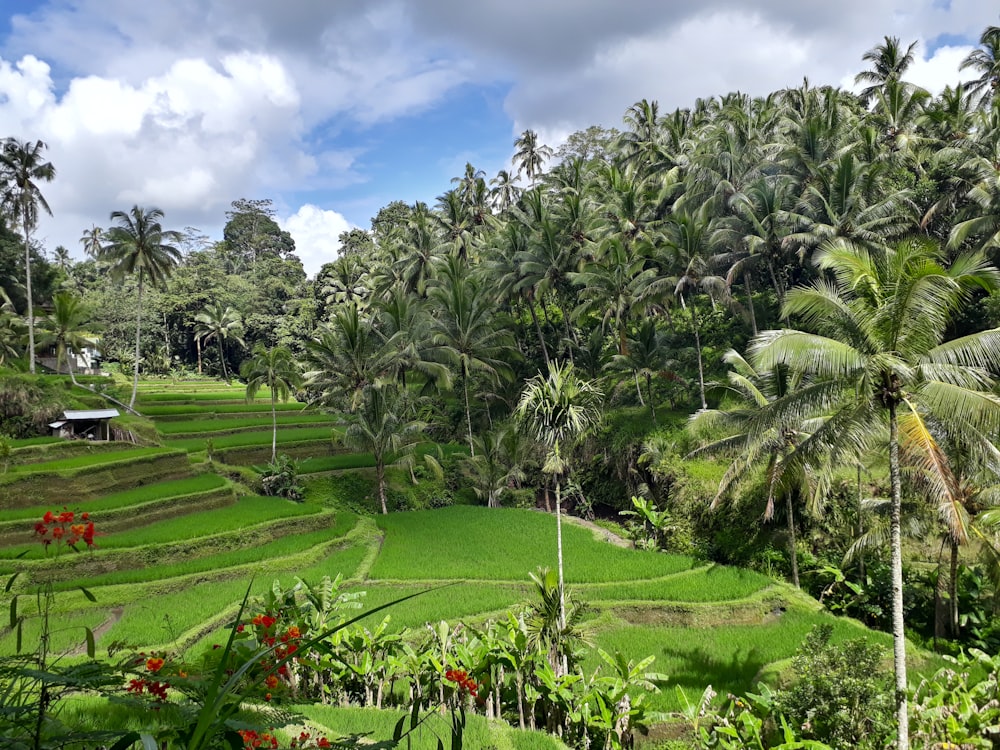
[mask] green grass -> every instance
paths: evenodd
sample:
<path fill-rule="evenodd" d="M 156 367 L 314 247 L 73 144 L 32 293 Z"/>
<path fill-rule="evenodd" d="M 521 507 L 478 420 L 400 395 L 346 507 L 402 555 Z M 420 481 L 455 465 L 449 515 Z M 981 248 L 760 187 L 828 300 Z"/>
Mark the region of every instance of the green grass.
<path fill-rule="evenodd" d="M 271 415 L 264 416 L 251 416 L 239 418 L 189 420 L 162 422 L 158 423 L 157 430 L 163 435 L 189 434 L 205 432 L 222 432 L 234 430 L 265 427 L 270 428 L 272 424 Z M 293 424 L 332 423 L 329 415 L 314 413 L 305 414 L 297 412 L 292 414 L 281 414 L 276 417 L 278 426 Z"/>
<path fill-rule="evenodd" d="M 10 466 L 7 476 L 36 473 L 61 472 L 72 471 L 85 468 L 89 468 L 122 461 L 130 461 L 151 456 L 171 453 L 174 449 L 161 447 L 147 447 L 143 448 L 134 448 L 127 450 L 73 457 L 38 463 Z"/>
<path fill-rule="evenodd" d="M 766 576 L 744 569 L 714 565 L 704 569 L 700 569 L 660 580 L 617 582 L 599 585 L 579 585 L 576 590 L 584 601 L 631 600 L 682 602 L 719 602 L 745 598 L 772 585 L 773 581 Z"/>
<path fill-rule="evenodd" d="M 71 505 L 70 509 L 98 513 L 151 502 L 159 500 L 196 494 L 224 487 L 228 481 L 219 475 L 207 473 L 183 479 L 147 485 L 105 496 L 101 498 Z M 3 520 L 36 520 L 46 510 L 55 510 L 52 503 L 43 503 L 35 507 L 4 510 Z M 94 516 L 95 523 L 99 523 L 99 516 Z"/>
<path fill-rule="evenodd" d="M 340 454 L 332 456 L 326 456 L 314 457 L 301 460 L 298 465 L 300 474 L 315 473 L 329 471 L 374 467 L 375 463 L 372 454 L 360 453 L 362 454 Z"/>
<path fill-rule="evenodd" d="M 168 579 L 203 572 L 216 572 L 236 566 L 260 563 L 305 552 L 312 548 L 343 536 L 356 520 L 356 516 L 346 512 L 337 514 L 335 525 L 328 529 L 283 537 L 264 544 L 201 557 L 185 559 L 179 562 L 138 569 L 116 571 L 109 573 L 57 584 L 57 588 L 66 590 L 78 586 L 93 589 L 101 586 L 164 581 Z M 359 563 L 365 550 L 359 549 L 357 554 L 345 556 L 345 560 L 356 557 Z M 345 575 L 352 575 L 358 564 L 349 569 L 343 568 Z"/>
<path fill-rule="evenodd" d="M 790 609 L 766 624 L 754 625 L 722 625 L 698 629 L 649 625 L 628 625 L 595 634 L 595 644 L 612 654 L 616 650 L 635 660 L 651 655 L 657 657 L 651 669 L 669 675 L 669 688 L 653 698 L 654 708 L 671 712 L 680 708 L 674 686 L 680 686 L 695 702 L 708 684 L 721 694 L 728 692 L 742 694 L 756 687 L 755 679 L 765 666 L 793 655 L 806 634 L 817 624 L 828 623 L 833 626 L 835 641 L 868 635 L 887 647 L 890 643 L 889 635 L 872 633 L 853 621 L 822 613 Z M 595 652 L 588 660 L 587 671 L 593 670 L 600 658 Z"/>
<path fill-rule="evenodd" d="M 26 438 L 10 440 L 10 444 L 13 449 L 64 442 L 65 438 L 47 436 L 40 437 Z"/>
<path fill-rule="evenodd" d="M 335 736 L 357 735 L 371 742 L 391 740 L 395 725 L 406 712 L 393 710 L 377 710 L 365 708 L 346 708 L 318 705 L 304 705 L 293 707 L 296 711 L 318 724 L 329 728 L 331 741 Z M 556 750 L 564 746 L 553 737 L 544 733 L 514 730 L 503 725 L 488 722 L 484 717 L 469 713 L 463 737 L 464 748 L 492 748 L 511 747 L 515 750 Z M 415 750 L 436 750 L 440 738 L 446 747 L 450 745 L 450 728 L 448 717 L 431 716 L 421 727 L 404 741 L 404 745 Z"/>
<path fill-rule="evenodd" d="M 100 550 L 117 550 L 205 537 L 238 529 L 247 529 L 248 535 L 253 533 L 252 527 L 273 520 L 313 514 L 321 511 L 316 505 L 298 504 L 274 497 L 246 496 L 239 499 L 236 504 L 157 522 L 153 525 L 140 527 L 118 534 L 113 534 L 99 538 L 96 543 Z M 10 559 L 23 554 L 25 559 L 39 559 L 45 557 L 44 549 L 37 544 L 11 546 L 0 550 L 0 557 Z"/>
<path fill-rule="evenodd" d="M 143 407 L 143 412 L 146 416 L 159 417 L 197 416 L 198 415 L 271 412 L 271 402 L 260 402 L 256 401 L 251 403 L 243 402 L 238 403 L 208 404 L 170 404 L 149 406 Z M 277 402 L 274 409 L 279 412 L 301 411 L 305 408 L 305 404 L 294 401 Z"/>
<path fill-rule="evenodd" d="M 168 447 L 192 452 L 206 450 L 206 440 L 211 439 L 215 450 L 233 448 L 270 445 L 272 438 L 271 429 L 251 432 L 239 433 L 209 438 L 203 437 L 168 440 L 164 441 Z M 277 440 L 278 445 L 293 443 L 325 441 L 328 446 L 336 428 L 325 427 L 294 428 L 278 429 Z"/>
<path fill-rule="evenodd" d="M 176 390 L 153 392 L 142 392 L 138 399 L 139 411 L 142 411 L 142 407 L 149 404 L 196 402 L 245 403 L 245 388 L 235 387 L 228 389 L 224 387 L 210 389 L 202 388 L 186 391 Z M 265 388 L 259 392 L 254 402 L 270 404 L 270 392 Z"/>
<path fill-rule="evenodd" d="M 107 611 L 94 610 L 59 615 L 57 621 L 51 621 L 50 626 L 51 649 L 54 655 L 72 651 L 83 651 L 86 643 L 84 627 L 95 629 L 109 617 Z M 41 621 L 38 617 L 27 616 L 22 626 L 22 652 L 31 650 L 38 642 L 41 632 Z M 15 654 L 18 647 L 15 632 L 7 632 L 0 637 L 0 656 Z M 21 614 L 29 615 L 27 604 L 29 599 L 21 601 Z"/>
<path fill-rule="evenodd" d="M 461 583 L 443 586 L 439 584 L 396 586 L 381 585 L 373 581 L 366 581 L 355 586 L 353 590 L 367 592 L 362 601 L 363 611 L 415 594 L 419 595 L 363 620 L 364 625 L 371 628 L 387 615 L 391 617 L 392 629 L 421 628 L 427 623 L 435 623 L 445 620 L 453 624 L 479 615 L 509 608 L 529 600 L 529 589 L 527 585 L 500 585 L 486 586 L 476 583 Z"/>
<path fill-rule="evenodd" d="M 372 578 L 433 580 L 459 579 L 524 581 L 539 566 L 554 568 L 556 564 L 556 529 L 554 516 L 527 510 L 456 506 L 439 510 L 402 513 L 379 517 L 378 524 L 386 533 L 382 552 L 372 571 Z M 589 530 L 564 523 L 563 528 L 566 582 L 624 581 L 659 577 L 691 568 L 696 564 L 693 558 L 622 549 L 597 540 Z"/>

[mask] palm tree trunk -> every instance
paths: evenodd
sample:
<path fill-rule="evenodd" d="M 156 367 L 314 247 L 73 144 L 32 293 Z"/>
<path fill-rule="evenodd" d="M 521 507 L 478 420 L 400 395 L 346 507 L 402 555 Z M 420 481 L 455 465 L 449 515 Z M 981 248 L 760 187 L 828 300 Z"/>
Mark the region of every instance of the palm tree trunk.
<path fill-rule="evenodd" d="M 745 271 L 744 274 L 744 282 L 746 289 L 751 323 L 753 336 L 758 336 L 758 331 L 753 296 L 752 282 L 749 272 Z"/>
<path fill-rule="evenodd" d="M 549 356 L 541 327 L 534 306 L 534 302 L 532 297 L 528 297 L 528 308 L 529 308 L 539 341 L 546 366 L 548 368 L 550 361 Z"/>
<path fill-rule="evenodd" d="M 793 584 L 796 588 L 800 588 L 799 573 L 797 559 L 796 537 L 794 513 L 793 490 L 786 493 L 786 507 L 789 541 L 789 548 L 792 573 L 792 580 Z"/>
<path fill-rule="evenodd" d="M 196 333 L 195 339 L 197 358 L 197 362 L 198 374 L 201 375 L 202 373 L 202 359 L 201 338 Z"/>
<path fill-rule="evenodd" d="M 276 462 L 276 434 L 277 430 L 276 419 L 276 396 L 273 382 L 271 386 L 272 425 L 273 430 L 272 435 L 272 456 L 271 460 L 272 464 Z"/>
<path fill-rule="evenodd" d="M 471 456 L 475 457 L 471 420 L 471 414 L 468 390 L 468 374 L 463 371 L 463 388 L 468 435 L 468 439 Z"/>
<path fill-rule="evenodd" d="M 566 622 L 564 576 L 561 510 L 561 483 L 558 475 L 556 475 L 556 515 L 557 537 L 557 560 L 559 595 L 559 627 L 561 632 L 565 631 Z M 567 655 L 563 654 L 559 663 L 562 669 L 560 674 L 564 675 L 568 673 Z"/>
<path fill-rule="evenodd" d="M 657 420 L 654 401 L 651 384 L 651 374 L 647 371 L 645 375 L 647 385 L 648 401 L 650 409 L 652 421 L 655 426 Z"/>
<path fill-rule="evenodd" d="M 385 492 L 384 463 L 380 455 L 377 459 L 376 469 L 378 490 L 382 513 L 386 516 L 388 513 Z"/>
<path fill-rule="evenodd" d="M 634 380 L 635 385 L 637 392 L 638 399 L 641 406 L 645 406 L 646 404 L 642 394 L 637 370 L 633 370 Z"/>
<path fill-rule="evenodd" d="M 892 497 L 890 523 L 892 611 L 893 652 L 896 696 L 897 734 L 897 750 L 909 750 L 907 691 L 908 684 L 905 645 L 905 626 L 903 608 L 903 592 L 901 542 L 901 488 L 898 425 L 895 403 L 890 401 L 888 408 L 890 425 L 889 450 Z"/>
<path fill-rule="evenodd" d="M 30 255 L 30 233 L 28 227 L 28 221 L 27 210 L 24 210 L 22 220 L 25 242 L 25 262 L 27 309 L 27 317 L 29 340 L 28 356 L 29 360 L 29 370 L 32 375 L 36 374 L 35 357 L 35 337 L 34 333 L 35 323 L 33 312 L 33 300 Z"/>
<path fill-rule="evenodd" d="M 959 545 L 953 538 L 951 541 L 951 551 L 949 585 L 949 613 L 951 637 L 956 639 L 959 634 L 958 576 Z"/>
<path fill-rule="evenodd" d="M 78 385 L 72 363 L 69 347 L 65 345 L 62 348 L 65 359 L 72 384 L 76 387 Z"/>
<path fill-rule="evenodd" d="M 707 405 L 705 393 L 704 373 L 700 340 L 700 333 L 695 300 L 692 298 L 690 306 L 696 346 L 696 350 L 699 380 L 699 389 L 701 405 L 702 410 L 707 409 Z"/>
<path fill-rule="evenodd" d="M 138 278 L 137 302 L 136 325 L 136 339 L 134 355 L 134 369 L 133 388 L 128 408 L 133 409 L 136 400 L 139 371 L 140 345 L 141 339 L 141 309 L 143 285 L 143 272 L 140 267 Z"/>
<path fill-rule="evenodd" d="M 221 369 L 223 377 L 227 384 L 227 385 L 231 385 L 225 362 L 225 357 L 223 348 L 221 335 L 217 334 L 216 338 L 219 351 Z"/>
<path fill-rule="evenodd" d="M 856 537 L 860 538 L 864 531 L 862 511 L 863 513 L 862 499 L 862 468 L 859 461 L 857 468 L 857 522 L 855 532 Z M 861 586 L 866 586 L 866 565 L 864 551 L 860 550 L 858 558 L 859 568 L 859 582 Z"/>

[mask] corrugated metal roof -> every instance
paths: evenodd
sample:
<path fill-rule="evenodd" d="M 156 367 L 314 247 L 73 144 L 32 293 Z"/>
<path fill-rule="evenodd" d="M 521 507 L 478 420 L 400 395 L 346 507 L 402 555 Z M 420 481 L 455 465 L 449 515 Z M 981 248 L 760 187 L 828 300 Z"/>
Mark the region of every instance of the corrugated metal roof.
<path fill-rule="evenodd" d="M 53 429 L 57 429 L 61 427 L 66 423 L 65 420 L 60 420 L 62 421 L 57 421 L 49 424 L 48 426 Z"/>
<path fill-rule="evenodd" d="M 93 410 L 68 410 L 64 411 L 63 415 L 66 420 L 83 420 L 108 419 L 120 416 L 119 410 L 113 409 Z"/>

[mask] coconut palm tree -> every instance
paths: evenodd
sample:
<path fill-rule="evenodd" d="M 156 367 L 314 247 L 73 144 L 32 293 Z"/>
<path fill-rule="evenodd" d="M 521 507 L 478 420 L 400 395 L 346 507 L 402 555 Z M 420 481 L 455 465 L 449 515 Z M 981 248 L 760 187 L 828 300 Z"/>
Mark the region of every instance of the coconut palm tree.
<path fill-rule="evenodd" d="M 789 329 L 762 332 L 751 344 L 750 359 L 755 369 L 768 371 L 783 366 L 805 374 L 823 394 L 793 395 L 761 410 L 761 420 L 812 414 L 819 402 L 830 409 L 830 417 L 813 434 L 810 444 L 823 447 L 832 462 L 845 454 L 852 462 L 860 446 L 879 446 L 888 452 L 891 490 L 890 535 L 894 668 L 897 693 L 898 749 L 909 748 L 901 543 L 901 433 L 922 435 L 932 443 L 931 421 L 960 431 L 963 424 L 994 435 L 1000 424 L 1000 399 L 990 393 L 993 382 L 990 372 L 1000 367 L 1000 329 L 989 330 L 950 341 L 943 340 L 949 322 L 977 289 L 994 290 L 1000 287 L 1000 272 L 979 253 L 960 254 L 948 268 L 942 262 L 939 248 L 930 240 L 906 240 L 884 251 L 874 251 L 842 239 L 825 244 L 814 259 L 834 279 L 789 292 L 783 308 L 784 317 L 798 320 L 818 333 Z"/>
<path fill-rule="evenodd" d="M 266 387 L 270 392 L 272 416 L 272 451 L 271 462 L 276 463 L 276 439 L 277 433 L 276 404 L 279 399 L 284 403 L 301 383 L 301 374 L 298 364 L 289 350 L 280 346 L 269 348 L 261 344 L 256 344 L 250 358 L 242 363 L 241 375 L 246 381 L 246 401 L 251 402 L 262 387 Z"/>
<path fill-rule="evenodd" d="M 537 176 L 542 172 L 545 162 L 552 157 L 553 151 L 548 145 L 539 145 L 537 132 L 527 128 L 514 143 L 515 153 L 511 162 L 517 167 L 517 176 L 526 173 L 530 181 L 530 187 L 534 188 Z"/>
<path fill-rule="evenodd" d="M 865 83 L 869 85 L 859 93 L 859 97 L 866 104 L 880 92 L 888 82 L 901 80 L 904 73 L 914 61 L 914 52 L 919 42 L 914 41 L 904 50 L 898 37 L 884 36 L 884 42 L 865 52 L 861 59 L 872 64 L 871 69 L 860 72 L 855 77 L 855 84 Z"/>
<path fill-rule="evenodd" d="M 128 274 L 137 274 L 136 333 L 133 386 L 129 407 L 133 409 L 136 398 L 139 372 L 142 314 L 142 295 L 146 279 L 154 286 L 162 286 L 182 257 L 180 251 L 170 243 L 181 240 L 181 235 L 178 231 L 162 229 L 161 221 L 164 215 L 163 211 L 157 208 L 147 209 L 136 205 L 127 212 L 114 210 L 110 215 L 111 221 L 116 223 L 106 233 L 106 243 L 101 248 L 100 258 L 109 262 L 112 276 L 120 279 Z"/>
<path fill-rule="evenodd" d="M 39 208 L 51 216 L 51 210 L 40 189 L 40 182 L 50 182 L 55 176 L 55 168 L 51 163 L 43 161 L 41 152 L 47 147 L 40 139 L 33 143 L 21 141 L 12 137 L 6 139 L 0 152 L 0 205 L 21 228 L 24 237 L 28 340 L 29 371 L 35 374 L 35 322 L 33 304 L 31 264 L 31 233 L 37 224 Z"/>
<path fill-rule="evenodd" d="M 988 26 L 981 35 L 979 41 L 980 47 L 972 51 L 962 62 L 959 69 L 964 70 L 970 68 L 981 75 L 977 78 L 965 84 L 966 88 L 971 94 L 981 96 L 980 101 L 987 104 L 993 100 L 1000 85 L 1000 26 Z"/>
<path fill-rule="evenodd" d="M 94 340 L 85 334 L 85 327 L 90 319 L 90 315 L 81 298 L 68 291 L 62 291 L 54 294 L 52 312 L 41 321 L 43 333 L 39 341 L 40 346 L 54 344 L 57 349 L 57 363 L 65 361 L 73 385 L 77 384 L 73 367 L 73 352 L 78 352 L 86 347 L 94 345 Z"/>
<path fill-rule="evenodd" d="M 543 471 L 555 479 L 556 496 L 557 556 L 559 596 L 559 629 L 565 629 L 567 622 L 566 618 L 561 510 L 561 479 L 570 471 L 569 459 L 574 443 L 599 422 L 602 394 L 595 385 L 576 376 L 572 364 L 550 363 L 547 376 L 540 373 L 527 382 L 515 411 L 516 419 L 547 450 Z M 567 668 L 564 659 L 563 672 Z"/>
<path fill-rule="evenodd" d="M 413 411 L 406 394 L 394 383 L 379 382 L 366 387 L 363 392 L 359 409 L 347 415 L 347 428 L 341 440 L 344 444 L 355 449 L 372 453 L 375 463 L 377 487 L 382 513 L 387 514 L 385 470 L 391 456 L 404 457 L 420 440 L 426 427 L 425 423 L 412 418 Z"/>
<path fill-rule="evenodd" d="M 93 224 L 90 230 L 85 230 L 81 236 L 79 241 L 88 257 L 96 259 L 101 255 L 102 246 L 105 236 L 105 230 Z"/>
<path fill-rule="evenodd" d="M 217 344 L 220 360 L 221 372 L 224 380 L 230 385 L 230 377 L 225 360 L 224 341 L 231 339 L 245 346 L 242 336 L 242 319 L 239 313 L 232 307 L 216 303 L 207 305 L 194 318 L 196 326 L 196 338 L 204 344 L 214 338 Z"/>

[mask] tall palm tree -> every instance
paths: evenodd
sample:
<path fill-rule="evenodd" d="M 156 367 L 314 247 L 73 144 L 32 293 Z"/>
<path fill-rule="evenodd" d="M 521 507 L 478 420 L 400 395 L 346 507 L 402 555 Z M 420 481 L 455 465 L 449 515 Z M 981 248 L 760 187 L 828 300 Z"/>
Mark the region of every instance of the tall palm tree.
<path fill-rule="evenodd" d="M 561 630 L 566 628 L 566 617 L 561 512 L 561 478 L 569 471 L 569 459 L 573 444 L 599 422 L 602 395 L 599 389 L 588 381 L 580 379 L 574 372 L 572 364 L 550 363 L 547 376 L 540 373 L 527 382 L 515 412 L 516 418 L 533 437 L 547 449 L 543 472 L 554 476 L 556 491 L 557 554 L 559 597 L 559 626 Z"/>
<path fill-rule="evenodd" d="M 272 412 L 272 451 L 271 462 L 276 463 L 276 437 L 277 433 L 276 404 L 278 400 L 285 402 L 301 382 L 301 374 L 298 364 L 289 350 L 280 346 L 270 348 L 257 343 L 250 358 L 242 363 L 241 374 L 246 380 L 246 401 L 251 402 L 262 387 L 266 387 L 270 393 Z"/>
<path fill-rule="evenodd" d="M 366 387 L 363 392 L 359 409 L 347 415 L 348 424 L 341 442 L 355 449 L 372 452 L 375 463 L 377 486 L 382 513 L 387 514 L 385 470 L 391 456 L 401 457 L 419 441 L 426 427 L 425 423 L 412 418 L 412 406 L 408 401 L 406 394 L 394 383 L 383 383 L 379 382 Z"/>
<path fill-rule="evenodd" d="M 831 409 L 831 417 L 813 433 L 812 443 L 829 449 L 833 460 L 846 453 L 853 461 L 860 445 L 877 445 L 888 426 L 888 440 L 882 445 L 889 455 L 891 492 L 890 533 L 894 668 L 897 693 L 898 749 L 909 748 L 901 543 L 901 484 L 900 433 L 919 433 L 932 442 L 931 421 L 959 431 L 965 424 L 993 434 L 1000 425 L 1000 400 L 989 392 L 993 382 L 990 372 L 1000 367 L 1000 328 L 945 342 L 947 324 L 977 289 L 994 290 L 1000 287 L 1000 273 L 979 253 L 962 254 L 948 268 L 941 263 L 939 247 L 926 240 L 907 240 L 878 253 L 844 240 L 827 243 L 815 257 L 819 267 L 833 275 L 833 281 L 818 281 L 811 287 L 794 289 L 786 298 L 782 315 L 800 320 L 818 333 L 787 329 L 764 332 L 752 342 L 750 353 L 755 369 L 772 370 L 783 365 L 806 374 L 818 387 L 827 386 L 822 399 Z M 809 397 L 789 396 L 762 410 L 762 419 L 780 415 L 809 414 L 817 406 L 816 394 Z"/>
<path fill-rule="evenodd" d="M 914 61 L 914 52 L 919 42 L 914 41 L 904 50 L 898 37 L 884 36 L 884 42 L 865 52 L 861 59 L 872 64 L 871 69 L 860 72 L 855 77 L 855 84 L 865 83 L 870 85 L 860 92 L 859 97 L 866 103 L 876 96 L 888 82 L 901 80 L 904 73 Z"/>
<path fill-rule="evenodd" d="M 242 345 L 246 345 L 241 335 L 243 322 L 239 312 L 230 306 L 224 306 L 219 303 L 214 303 L 205 306 L 194 318 L 196 326 L 196 338 L 204 344 L 214 338 L 219 352 L 221 372 L 224 380 L 230 385 L 229 372 L 225 362 L 224 342 L 231 339 Z"/>
<path fill-rule="evenodd" d="M 438 283 L 431 291 L 431 297 L 438 307 L 438 314 L 432 325 L 432 339 L 438 350 L 439 358 L 458 366 L 463 391 L 467 433 L 471 453 L 475 456 L 469 394 L 469 381 L 475 371 L 494 379 L 510 377 L 511 371 L 509 363 L 514 351 L 510 331 L 496 325 L 493 313 L 494 309 L 493 300 L 478 280 L 470 276 L 457 256 L 453 256 L 439 275 Z"/>
<path fill-rule="evenodd" d="M 6 139 L 0 152 L 0 182 L 3 192 L 0 196 L 3 208 L 21 227 L 24 239 L 29 367 L 31 373 L 35 374 L 35 322 L 33 304 L 30 236 L 37 223 L 39 207 L 51 216 L 51 210 L 40 189 L 40 182 L 50 182 L 55 176 L 55 168 L 51 163 L 43 161 L 42 152 L 47 146 L 43 141 L 24 142 L 12 137 Z"/>
<path fill-rule="evenodd" d="M 979 41 L 980 47 L 972 51 L 962 62 L 959 69 L 963 70 L 970 68 L 979 73 L 979 77 L 965 84 L 966 88 L 971 94 L 981 96 L 980 101 L 988 104 L 995 98 L 997 89 L 1000 88 L 1000 26 L 988 26 L 981 35 Z"/>
<path fill-rule="evenodd" d="M 85 230 L 81 236 L 79 241 L 83 246 L 85 254 L 89 257 L 96 259 L 101 255 L 102 246 L 105 236 L 105 230 L 93 224 L 90 230 Z"/>
<path fill-rule="evenodd" d="M 133 386 L 129 408 L 134 408 L 136 398 L 139 372 L 142 312 L 142 295 L 146 279 L 154 286 L 162 286 L 182 257 L 180 251 L 170 243 L 180 241 L 181 235 L 178 231 L 162 229 L 161 221 L 164 215 L 163 211 L 157 208 L 147 209 L 136 205 L 127 212 L 114 210 L 110 215 L 111 221 L 116 223 L 106 233 L 107 242 L 101 249 L 100 258 L 111 263 L 111 275 L 119 279 L 128 274 L 137 274 L 136 333 Z"/>
<path fill-rule="evenodd" d="M 68 291 L 62 291 L 54 294 L 52 312 L 41 321 L 43 332 L 39 342 L 40 347 L 53 343 L 57 349 L 57 363 L 65 361 L 72 383 L 77 384 L 73 367 L 73 352 L 78 352 L 86 347 L 94 345 L 94 340 L 85 334 L 85 327 L 91 317 L 82 299 Z"/>
<path fill-rule="evenodd" d="M 537 132 L 527 128 L 514 142 L 515 153 L 512 160 L 513 164 L 517 167 L 517 175 L 520 176 L 522 172 L 527 174 L 533 189 L 538 175 L 542 172 L 545 162 L 552 157 L 553 151 L 548 145 L 539 144 Z"/>

